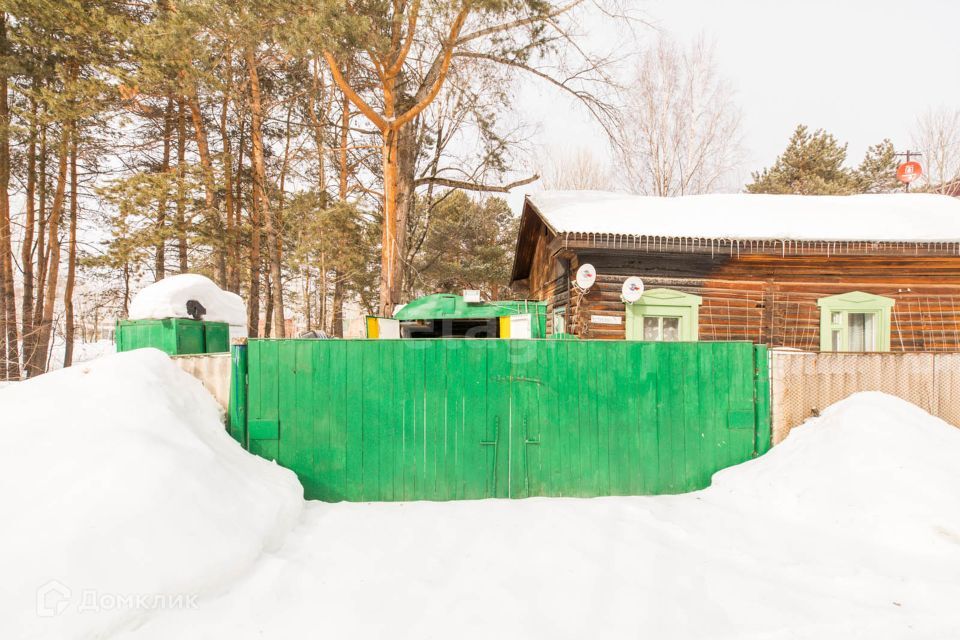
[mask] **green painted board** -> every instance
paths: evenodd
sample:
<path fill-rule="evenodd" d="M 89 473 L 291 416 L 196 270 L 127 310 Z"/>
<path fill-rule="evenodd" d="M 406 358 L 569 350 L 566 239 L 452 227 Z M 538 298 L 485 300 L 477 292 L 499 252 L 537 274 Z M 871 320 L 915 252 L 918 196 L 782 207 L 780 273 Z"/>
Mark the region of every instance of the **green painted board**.
<path fill-rule="evenodd" d="M 141 348 L 157 348 L 170 355 L 184 355 L 223 352 L 229 351 L 229 326 L 225 323 L 210 322 L 179 318 L 167 319 L 119 320 L 116 326 L 116 344 L 118 352 L 128 351 Z"/>
<path fill-rule="evenodd" d="M 235 379 L 248 381 L 245 394 L 234 388 L 231 407 L 232 431 L 254 452 L 292 469 L 301 478 L 307 498 L 334 501 L 456 500 L 500 497 L 633 495 L 686 492 L 708 486 L 713 472 L 763 453 L 770 447 L 769 392 L 766 349 L 747 343 L 678 343 L 524 340 L 289 340 L 250 340 L 243 358 L 234 351 Z"/>

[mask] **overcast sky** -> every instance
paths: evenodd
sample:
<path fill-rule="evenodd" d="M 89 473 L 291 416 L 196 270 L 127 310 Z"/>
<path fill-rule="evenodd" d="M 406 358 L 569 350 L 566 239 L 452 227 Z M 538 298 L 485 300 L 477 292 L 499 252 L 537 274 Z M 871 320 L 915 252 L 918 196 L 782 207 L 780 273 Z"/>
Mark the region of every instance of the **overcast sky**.
<path fill-rule="evenodd" d="M 928 107 L 960 105 L 960 0 L 704 0 L 637 0 L 637 6 L 656 26 L 685 44 L 702 34 L 714 44 L 718 67 L 737 92 L 736 99 L 743 112 L 743 132 L 747 155 L 739 184 L 748 179 L 750 171 L 770 164 L 783 149 L 796 124 L 802 123 L 831 132 L 842 142 L 849 142 L 849 164 L 856 165 L 867 147 L 889 136 L 899 150 L 907 149 L 916 115 Z M 524 119 L 538 126 L 538 142 L 549 147 L 586 146 L 603 150 L 598 131 L 573 103 L 558 98 L 552 90 L 525 84 L 518 97 L 523 100 Z M 589 42 L 601 46 L 609 35 L 592 27 Z M 511 194 L 511 203 L 519 207 L 522 194 Z"/>

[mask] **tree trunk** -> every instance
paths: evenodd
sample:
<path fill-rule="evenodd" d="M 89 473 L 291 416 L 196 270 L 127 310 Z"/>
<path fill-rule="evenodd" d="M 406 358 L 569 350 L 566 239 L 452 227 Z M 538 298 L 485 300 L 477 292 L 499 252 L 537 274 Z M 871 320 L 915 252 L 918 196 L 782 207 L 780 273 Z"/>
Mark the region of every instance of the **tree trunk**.
<path fill-rule="evenodd" d="M 8 79 L 5 73 L 0 78 L 0 266 L 2 289 L 4 325 L 3 338 L 6 343 L 4 351 L 0 351 L 0 355 L 4 358 L 3 376 L 7 379 L 20 379 L 20 361 L 18 343 L 16 297 L 13 279 L 13 260 L 9 198 L 10 159 L 9 130 L 10 123 L 8 99 Z M 6 14 L 1 14 L 0 19 L 0 53 L 7 54 L 6 29 Z"/>
<path fill-rule="evenodd" d="M 27 154 L 27 168 L 25 201 L 26 217 L 24 227 L 24 235 L 21 251 L 21 260 L 23 272 L 22 311 L 22 326 L 23 354 L 24 366 L 28 376 L 30 375 L 29 362 L 35 340 L 35 328 L 33 324 L 34 290 L 33 252 L 35 219 L 36 215 L 35 206 L 36 187 L 37 119 L 37 105 L 31 98 L 31 119 L 29 123 L 30 130 Z"/>
<path fill-rule="evenodd" d="M 40 334 L 40 326 L 42 319 L 44 304 L 44 296 L 49 255 L 45 245 L 47 226 L 47 180 L 46 169 L 48 148 L 47 141 L 47 124 L 40 124 L 40 145 L 38 179 L 38 205 L 37 210 L 38 216 L 36 261 L 37 265 L 36 295 L 30 340 L 30 347 L 26 354 L 28 378 L 43 373 L 43 361 L 46 357 L 39 348 Z"/>
<path fill-rule="evenodd" d="M 64 362 L 63 367 L 72 366 L 73 348 L 73 343 L 75 335 L 73 298 L 75 285 L 77 252 L 78 186 L 77 171 L 78 133 L 74 129 L 71 143 L 70 156 L 70 183 L 71 187 L 69 240 L 68 249 L 68 267 L 65 285 L 64 298 L 65 332 L 64 337 L 65 343 Z"/>
<path fill-rule="evenodd" d="M 311 89 L 308 93 L 308 100 L 307 111 L 311 124 L 317 156 L 317 190 L 321 198 L 325 198 L 326 187 L 324 130 L 324 125 L 317 116 L 316 110 L 317 96 L 324 91 L 324 80 L 319 58 L 314 58 L 312 68 L 312 84 Z M 325 208 L 325 201 L 320 205 Z"/>
<path fill-rule="evenodd" d="M 397 206 L 398 256 L 399 263 L 396 285 L 395 304 L 401 302 L 405 283 L 404 279 L 407 272 L 408 261 L 409 223 L 413 213 L 415 189 L 416 167 L 416 159 L 418 147 L 418 130 L 419 118 L 403 127 L 399 133 L 398 142 L 397 191 Z"/>
<path fill-rule="evenodd" d="M 166 241 L 165 234 L 167 199 L 167 189 L 164 187 L 158 204 L 156 226 L 158 236 L 155 249 L 155 281 L 162 280 L 165 276 L 165 253 Z M 174 102 L 172 97 L 168 97 L 167 103 L 164 115 L 163 142 L 163 153 L 160 172 L 165 179 L 170 170 L 171 142 L 173 124 L 173 118 Z"/>
<path fill-rule="evenodd" d="M 252 49 L 247 49 L 245 55 L 248 71 L 250 90 L 252 161 L 254 199 L 259 201 L 262 218 L 267 237 L 267 250 L 271 283 L 271 294 L 268 300 L 268 307 L 272 307 L 274 316 L 275 333 L 277 337 L 285 337 L 284 307 L 282 291 L 281 264 L 282 259 L 279 230 L 280 220 L 273 221 L 266 192 L 266 183 L 262 129 L 263 114 L 257 63 Z"/>
<path fill-rule="evenodd" d="M 46 289 L 44 297 L 42 316 L 39 326 L 39 337 L 37 351 L 38 362 L 41 369 L 46 369 L 50 347 L 54 310 L 57 295 L 60 259 L 59 225 L 63 210 L 65 197 L 70 140 L 72 136 L 73 127 L 72 123 L 65 123 L 62 130 L 58 153 L 59 157 L 57 182 L 47 226 L 48 230 L 48 249 L 49 263 L 46 275 Z"/>
<path fill-rule="evenodd" d="M 334 288 L 332 306 L 332 334 L 339 338 L 343 338 L 343 314 L 344 290 L 343 275 L 340 270 L 335 269 L 333 273 L 334 279 Z"/>
<path fill-rule="evenodd" d="M 268 272 L 265 279 L 266 293 L 266 304 L 264 330 L 264 337 L 275 337 L 273 330 L 273 318 L 272 309 L 273 311 L 274 298 L 272 294 L 272 280 Z"/>
<path fill-rule="evenodd" d="M 187 97 L 194 131 L 194 138 L 197 145 L 203 177 L 205 200 L 205 216 L 213 229 L 217 230 L 217 237 L 211 240 L 215 248 L 217 260 L 217 277 L 218 283 L 222 288 L 226 288 L 226 261 L 225 244 L 223 236 L 224 227 L 219 212 L 219 208 L 217 200 L 215 178 L 206 130 L 195 86 L 191 86 Z"/>
<path fill-rule="evenodd" d="M 188 252 L 186 228 L 186 218 L 185 209 L 186 205 L 185 180 L 186 165 L 185 160 L 186 134 L 186 126 L 183 99 L 178 101 L 178 111 L 177 128 L 178 136 L 177 159 L 177 188 L 176 225 L 178 244 L 178 255 L 179 273 L 186 273 L 188 269 Z"/>
<path fill-rule="evenodd" d="M 127 317 L 129 314 L 130 290 L 130 276 L 129 261 L 124 262 L 123 271 L 124 290 L 122 312 L 123 317 Z"/>
<path fill-rule="evenodd" d="M 351 116 L 350 111 L 350 102 L 344 94 L 342 101 L 342 107 L 340 133 L 339 164 L 339 198 L 341 202 L 346 202 L 349 193 L 348 188 L 348 175 L 349 171 L 348 154 L 349 133 Z"/>
<path fill-rule="evenodd" d="M 399 258 L 401 254 L 400 248 L 401 234 L 398 222 L 398 135 L 394 129 L 389 129 L 384 132 L 383 155 L 383 179 L 384 199 L 382 217 L 380 297 L 380 316 L 391 317 L 398 300 L 401 265 Z"/>
<path fill-rule="evenodd" d="M 339 159 L 339 201 L 346 203 L 349 193 L 348 179 L 349 173 L 348 146 L 351 115 L 350 110 L 350 101 L 344 93 L 342 100 Z M 334 280 L 334 286 L 331 315 L 332 316 L 331 331 L 332 335 L 339 338 L 343 338 L 344 274 L 340 268 L 334 268 L 333 272 Z"/>
<path fill-rule="evenodd" d="M 325 252 L 321 252 L 320 263 L 320 280 L 318 289 L 319 297 L 318 295 L 320 325 L 325 332 L 329 327 L 328 318 L 327 302 L 328 284 L 328 273 Z"/>
<path fill-rule="evenodd" d="M 251 230 L 249 262 L 250 279 L 248 301 L 248 333 L 251 338 L 259 336 L 260 308 L 261 253 L 260 249 L 261 239 L 261 229 L 259 209 L 260 205 L 256 197 L 252 197 L 249 209 L 249 214 Z M 241 136 L 239 154 L 239 166 L 242 167 L 243 145 L 243 130 Z M 242 181 L 238 179 L 238 190 Z"/>
<path fill-rule="evenodd" d="M 310 332 L 312 329 L 312 295 L 310 287 L 311 282 L 309 269 L 303 269 L 303 282 L 304 280 L 303 296 L 305 311 L 305 331 Z"/>
<path fill-rule="evenodd" d="M 228 52 L 225 66 L 228 74 L 227 87 L 223 95 L 220 117 L 220 128 L 222 147 L 222 162 L 224 185 L 226 228 L 224 241 L 226 245 L 226 289 L 235 292 L 239 292 L 239 273 L 238 240 L 236 229 L 239 225 L 239 213 L 234 205 L 233 184 L 232 147 L 229 136 L 228 121 L 228 107 L 231 99 L 233 83 L 232 64 L 232 55 Z"/>

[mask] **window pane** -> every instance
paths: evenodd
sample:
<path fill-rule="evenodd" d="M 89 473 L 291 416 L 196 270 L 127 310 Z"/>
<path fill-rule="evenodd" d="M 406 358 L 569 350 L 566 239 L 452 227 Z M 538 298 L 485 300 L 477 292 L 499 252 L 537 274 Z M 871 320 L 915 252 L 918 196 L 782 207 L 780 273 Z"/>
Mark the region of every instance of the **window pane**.
<path fill-rule="evenodd" d="M 875 349 L 875 342 L 874 323 L 875 314 L 869 313 L 848 313 L 848 350 L 853 351 L 871 351 Z"/>
<path fill-rule="evenodd" d="M 643 317 L 643 340 L 648 341 L 659 341 L 660 339 L 659 318 L 655 317 Z"/>
<path fill-rule="evenodd" d="M 832 351 L 837 352 L 841 350 L 841 330 L 833 330 L 831 338 Z"/>
<path fill-rule="evenodd" d="M 679 341 L 680 338 L 679 333 L 680 317 L 664 317 L 662 320 L 662 341 Z"/>
<path fill-rule="evenodd" d="M 555 309 L 553 315 L 553 334 L 565 334 L 565 307 L 560 307 L 562 308 Z"/>
<path fill-rule="evenodd" d="M 831 312 L 831 324 L 834 326 L 842 326 L 842 312 Z"/>

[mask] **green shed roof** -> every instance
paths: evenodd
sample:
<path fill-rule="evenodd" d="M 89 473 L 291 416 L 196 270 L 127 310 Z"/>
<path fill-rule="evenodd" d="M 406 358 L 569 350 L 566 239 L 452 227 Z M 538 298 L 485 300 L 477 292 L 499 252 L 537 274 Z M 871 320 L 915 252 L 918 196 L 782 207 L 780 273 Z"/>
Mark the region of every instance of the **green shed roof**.
<path fill-rule="evenodd" d="M 432 294 L 413 300 L 395 313 L 394 317 L 399 320 L 470 319 L 492 318 L 527 313 L 544 313 L 546 303 L 534 301 L 496 301 L 477 303 L 466 303 L 462 296 L 451 294 Z"/>

